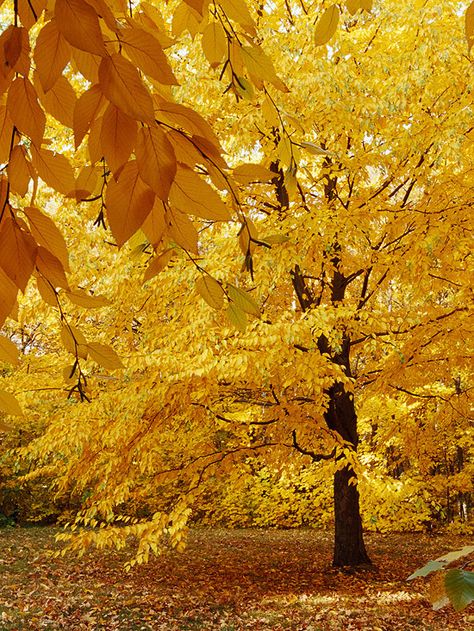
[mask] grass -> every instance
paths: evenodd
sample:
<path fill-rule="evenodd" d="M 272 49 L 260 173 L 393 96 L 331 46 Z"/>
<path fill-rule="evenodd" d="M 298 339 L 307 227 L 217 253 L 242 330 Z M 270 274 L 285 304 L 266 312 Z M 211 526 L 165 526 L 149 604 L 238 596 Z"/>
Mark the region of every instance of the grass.
<path fill-rule="evenodd" d="M 427 599 L 428 581 L 407 582 L 405 577 L 427 560 L 467 543 L 467 538 L 435 536 L 431 537 L 418 534 L 367 535 L 367 543 L 378 569 L 356 573 L 345 573 L 330 567 L 332 542 L 329 534 L 310 530 L 194 530 L 185 553 L 170 551 L 127 573 L 123 569 L 125 553 L 92 551 L 83 557 L 51 558 L 48 553 L 54 546 L 55 528 L 5 528 L 0 531 L 0 627 L 1 631 L 46 630 L 196 631 L 200 630 L 239 631 L 245 629 L 276 631 L 335 631 L 359 629 L 366 631 L 429 631 L 474 628 L 474 613 L 471 607 L 459 614 L 448 608 L 434 613 Z"/>

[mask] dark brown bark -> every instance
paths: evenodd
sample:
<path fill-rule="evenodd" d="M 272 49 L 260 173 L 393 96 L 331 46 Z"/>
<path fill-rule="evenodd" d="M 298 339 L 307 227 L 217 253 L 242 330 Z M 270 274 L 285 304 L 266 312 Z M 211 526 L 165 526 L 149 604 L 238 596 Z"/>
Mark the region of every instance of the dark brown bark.
<path fill-rule="evenodd" d="M 356 475 L 349 464 L 335 472 L 333 485 L 334 493 L 335 533 L 333 565 L 338 566 L 349 566 L 366 565 L 371 563 L 364 544 L 359 498 Z M 329 392 L 330 399 L 325 418 L 328 427 L 335 431 L 357 451 L 359 439 L 357 429 L 357 417 L 354 402 L 353 395 L 345 390 L 343 384 L 337 382 L 331 388 Z M 344 366 L 344 359 L 349 359 L 339 355 L 339 359 Z"/>
<path fill-rule="evenodd" d="M 334 474 L 334 499 L 335 521 L 335 532 L 333 566 L 355 566 L 372 564 L 366 551 L 363 536 L 359 502 L 359 493 L 356 485 L 350 483 L 356 481 L 354 473 L 348 465 Z"/>

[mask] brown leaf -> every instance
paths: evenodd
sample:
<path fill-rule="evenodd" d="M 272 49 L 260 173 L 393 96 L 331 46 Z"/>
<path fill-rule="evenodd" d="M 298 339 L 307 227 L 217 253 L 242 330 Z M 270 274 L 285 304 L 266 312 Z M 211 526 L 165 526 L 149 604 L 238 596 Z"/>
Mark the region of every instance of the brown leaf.
<path fill-rule="evenodd" d="M 6 274 L 23 293 L 33 271 L 37 250 L 36 242 L 30 234 L 19 227 L 17 223 L 10 217 L 6 217 L 1 224 L 0 235 L 0 266 Z"/>
<path fill-rule="evenodd" d="M 156 194 L 140 179 L 136 160 L 127 163 L 120 173 L 117 180 L 112 179 L 107 186 L 106 199 L 107 216 L 111 231 L 120 247 L 140 228 L 153 206 Z"/>
<path fill-rule="evenodd" d="M 150 124 L 154 123 L 153 101 L 149 92 L 141 79 L 135 66 L 121 55 L 116 53 L 101 60 L 99 71 L 99 81 L 103 94 L 116 106 L 133 119 Z"/>
<path fill-rule="evenodd" d="M 177 168 L 176 159 L 173 147 L 166 134 L 156 125 L 151 127 L 146 126 L 141 128 L 138 133 L 136 152 L 137 162 L 141 177 L 155 192 L 162 200 L 167 200 L 171 186 L 176 174 Z"/>

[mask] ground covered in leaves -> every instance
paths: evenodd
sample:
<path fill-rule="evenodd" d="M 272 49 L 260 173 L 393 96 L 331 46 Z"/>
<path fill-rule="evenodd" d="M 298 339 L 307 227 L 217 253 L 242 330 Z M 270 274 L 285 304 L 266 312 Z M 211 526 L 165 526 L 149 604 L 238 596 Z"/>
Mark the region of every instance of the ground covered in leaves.
<path fill-rule="evenodd" d="M 345 573 L 331 568 L 331 534 L 308 530 L 194 530 L 185 553 L 171 551 L 128 573 L 123 571 L 124 553 L 94 551 L 81 558 L 51 558 L 48 553 L 54 546 L 55 528 L 4 528 L 0 533 L 0 630 L 8 631 L 44 629 L 124 631 L 147 630 L 183 631 L 206 630 L 237 631 L 241 629 L 321 631 L 361 629 L 365 631 L 474 629 L 474 612 L 471 608 L 456 614 L 450 607 L 434 613 L 427 599 L 428 582 L 422 579 L 408 583 L 405 578 L 425 561 L 468 543 L 465 537 L 424 536 L 417 534 L 367 535 L 367 543 L 377 568 L 374 572 Z"/>

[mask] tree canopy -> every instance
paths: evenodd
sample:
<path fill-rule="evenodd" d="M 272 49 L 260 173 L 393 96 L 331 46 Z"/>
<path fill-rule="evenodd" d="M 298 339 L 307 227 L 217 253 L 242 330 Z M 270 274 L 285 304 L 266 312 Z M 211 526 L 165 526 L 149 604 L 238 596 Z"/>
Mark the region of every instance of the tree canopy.
<path fill-rule="evenodd" d="M 298 496 L 283 483 L 297 471 L 302 496 L 321 500 L 320 511 L 328 520 L 327 481 L 334 478 L 336 565 L 368 563 L 361 526 L 422 528 L 433 519 L 467 521 L 472 501 L 472 399 L 472 246 L 473 153 L 471 48 L 474 26 L 472 6 L 464 13 L 458 1 L 421 0 L 413 4 L 385 1 L 243 3 L 235 0 L 129 4 L 115 0 L 61 0 L 51 3 L 21 2 L 3 7 L 1 132 L 0 315 L 5 334 L 0 340 L 0 359 L 4 364 L 0 404 L 6 415 L 25 415 L 1 422 L 26 484 L 47 479 L 59 500 L 66 497 L 75 525 L 102 526 L 81 531 L 71 545 L 122 545 L 131 533 L 139 538 L 137 560 L 146 561 L 164 539 L 179 547 L 192 509 L 207 507 L 207 519 L 233 518 L 215 497 L 243 498 L 251 478 L 263 489 L 268 478 L 281 490 L 277 504 L 289 506 Z M 274 511 L 269 484 L 260 505 Z"/>

